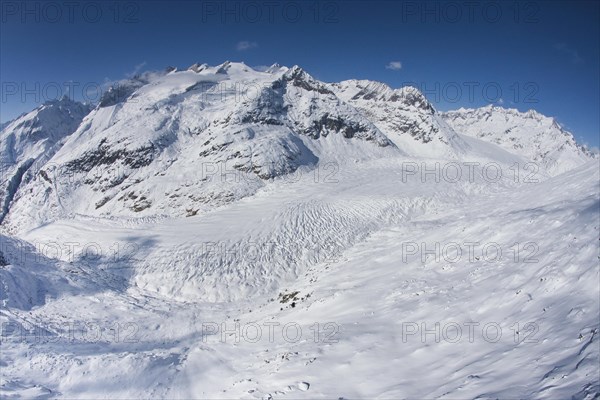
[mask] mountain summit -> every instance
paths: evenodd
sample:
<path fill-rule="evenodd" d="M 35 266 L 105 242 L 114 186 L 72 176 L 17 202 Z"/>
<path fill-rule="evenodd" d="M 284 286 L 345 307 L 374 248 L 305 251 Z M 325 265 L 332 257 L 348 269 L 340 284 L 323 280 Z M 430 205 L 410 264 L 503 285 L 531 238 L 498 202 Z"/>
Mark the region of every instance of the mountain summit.
<path fill-rule="evenodd" d="M 526 112 L 491 105 L 475 109 L 462 109 L 441 113 L 442 118 L 458 132 L 493 143 L 509 151 L 520 155 L 539 165 L 553 176 L 574 168 L 591 159 L 595 156 L 586 148 L 578 144 L 571 133 L 567 131 L 553 118 L 542 115 L 534 110 L 530 110 Z"/>

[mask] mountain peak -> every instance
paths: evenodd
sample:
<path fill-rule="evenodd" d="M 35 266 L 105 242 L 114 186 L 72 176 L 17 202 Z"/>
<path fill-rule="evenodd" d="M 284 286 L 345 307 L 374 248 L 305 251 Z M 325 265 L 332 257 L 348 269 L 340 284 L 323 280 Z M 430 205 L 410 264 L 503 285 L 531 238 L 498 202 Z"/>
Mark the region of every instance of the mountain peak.
<path fill-rule="evenodd" d="M 186 70 L 191 71 L 198 73 L 201 72 L 207 68 L 208 68 L 208 65 L 205 63 L 199 64 L 201 63 L 194 63 Z"/>
<path fill-rule="evenodd" d="M 407 106 L 413 106 L 431 113 L 434 111 L 433 107 L 419 89 L 412 86 L 407 86 L 395 89 L 382 82 L 369 80 L 360 80 L 352 79 L 337 83 L 332 85 L 338 89 L 346 100 L 357 100 L 383 102 L 401 102 Z"/>
<path fill-rule="evenodd" d="M 441 113 L 442 118 L 458 132 L 491 142 L 510 151 L 523 156 L 545 168 L 552 175 L 556 175 L 578 166 L 594 157 L 586 148 L 578 144 L 571 133 L 564 129 L 555 118 L 546 116 L 533 109 L 523 112 L 513 108 L 506 108 L 491 104 L 484 107 L 476 108 L 461 108 L 457 110 Z"/>
<path fill-rule="evenodd" d="M 226 61 L 216 67 L 216 74 L 226 74 L 232 72 L 249 72 L 255 70 L 248 66 L 243 62 L 238 62 Z"/>
<path fill-rule="evenodd" d="M 309 76 L 300 66 L 296 65 L 294 65 L 294 66 L 290 68 L 285 72 L 284 76 L 290 78 L 294 79 L 297 78 L 304 78 L 308 76 Z"/>

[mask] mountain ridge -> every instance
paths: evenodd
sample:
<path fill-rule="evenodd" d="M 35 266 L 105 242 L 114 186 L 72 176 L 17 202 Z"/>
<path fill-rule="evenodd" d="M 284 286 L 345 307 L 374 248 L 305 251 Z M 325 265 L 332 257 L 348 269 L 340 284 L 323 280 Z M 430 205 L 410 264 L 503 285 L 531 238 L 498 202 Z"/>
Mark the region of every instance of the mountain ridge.
<path fill-rule="evenodd" d="M 8 216 L 9 225 L 23 225 L 23 214 L 33 224 L 72 214 L 103 216 L 194 215 L 204 209 L 229 203 L 254 194 L 266 187 L 270 181 L 332 163 L 338 165 L 383 157 L 499 162 L 503 164 L 533 162 L 540 164 L 542 173 L 553 175 L 572 169 L 593 157 L 553 120 L 536 112 L 519 113 L 515 110 L 490 108 L 438 112 L 419 90 L 411 86 L 394 89 L 381 82 L 354 79 L 335 83 L 320 82 L 296 64 L 290 68 L 275 64 L 262 70 L 254 69 L 243 63 L 227 61 L 215 66 L 196 63 L 185 69 L 168 68 L 160 72 L 145 72 L 118 82 L 103 94 L 94 109 L 68 99 L 48 103 L 13 121 L 1 131 L 3 148 L 7 147 L 16 130 L 47 107 L 63 104 L 79 110 L 74 120 L 67 112 L 56 124 L 64 126 L 58 138 L 26 160 L 37 166 L 26 174 L 30 166 L 5 157 L 4 162 L 13 164 L 5 175 L 3 219 Z M 497 115 L 514 116 L 508 123 L 513 130 L 522 121 L 537 121 L 534 134 L 518 131 L 523 137 L 533 137 L 522 143 L 511 136 L 506 140 L 499 132 L 504 128 Z M 235 176 L 234 180 L 217 182 L 209 176 L 215 168 Z M 536 152 L 521 151 L 533 141 Z M 496 116 L 492 126 L 486 120 L 488 114 Z M 563 139 L 562 148 L 553 142 Z"/>

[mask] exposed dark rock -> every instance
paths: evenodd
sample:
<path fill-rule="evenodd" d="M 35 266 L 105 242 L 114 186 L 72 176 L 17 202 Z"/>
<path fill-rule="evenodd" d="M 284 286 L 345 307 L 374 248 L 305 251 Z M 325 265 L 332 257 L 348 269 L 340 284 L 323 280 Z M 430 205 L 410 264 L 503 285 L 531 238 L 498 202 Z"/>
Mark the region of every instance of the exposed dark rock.
<path fill-rule="evenodd" d="M 312 125 L 303 132 L 311 137 L 316 139 L 322 136 L 326 137 L 331 132 L 339 132 L 346 138 L 353 138 L 358 133 L 363 132 L 368 132 L 367 128 L 359 124 L 353 124 L 346 121 L 339 116 L 333 117 L 326 113 L 319 120 L 313 121 Z"/>
<path fill-rule="evenodd" d="M 0 253 L 0 266 L 4 266 L 8 265 L 8 263 L 6 259 L 5 260 L 4 255 L 1 250 Z"/>
<path fill-rule="evenodd" d="M 111 147 L 107 144 L 107 140 L 103 139 L 96 150 L 87 152 L 79 158 L 66 163 L 65 167 L 67 171 L 78 173 L 79 172 L 89 172 L 95 167 L 103 165 L 110 165 L 119 160 L 125 165 L 135 169 L 147 166 L 153 161 L 157 149 L 152 143 L 146 146 L 134 150 L 120 149 L 111 151 Z"/>
<path fill-rule="evenodd" d="M 309 75 L 300 68 L 294 67 L 289 71 L 281 78 L 285 81 L 291 82 L 294 86 L 302 88 L 308 91 L 313 91 L 322 94 L 329 94 L 333 95 L 334 93 L 321 84 L 311 79 Z"/>

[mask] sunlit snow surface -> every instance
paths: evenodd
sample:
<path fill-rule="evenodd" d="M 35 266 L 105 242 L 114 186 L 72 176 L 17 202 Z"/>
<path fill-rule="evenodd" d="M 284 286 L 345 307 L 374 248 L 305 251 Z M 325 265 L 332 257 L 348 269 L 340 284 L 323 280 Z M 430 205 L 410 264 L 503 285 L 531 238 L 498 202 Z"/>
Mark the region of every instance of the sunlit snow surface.
<path fill-rule="evenodd" d="M 190 214 L 171 212 L 165 192 L 184 185 L 164 157 L 137 174 L 149 180 L 133 184 L 165 208 L 138 216 L 116 202 L 106 204 L 116 216 L 99 213 L 84 196 L 102 196 L 71 181 L 65 184 L 62 200 L 79 208 L 73 213 L 54 212 L 34 191 L 44 187 L 41 179 L 26 181 L 1 235 L 0 290 L 2 334 L 0 392 L 4 398 L 224 398 L 228 399 L 369 398 L 549 398 L 593 399 L 600 391 L 599 163 L 570 153 L 563 170 L 545 167 L 533 173 L 523 168 L 534 156 L 460 130 L 434 112 L 411 110 L 411 106 L 390 104 L 384 109 L 355 96 L 365 85 L 388 100 L 395 93 L 357 80 L 330 85 L 346 103 L 319 98 L 316 105 L 333 113 L 350 113 L 373 134 L 369 140 L 335 135 L 309 140 L 290 127 L 257 130 L 245 138 L 258 147 L 261 135 L 286 145 L 256 152 L 274 158 L 285 148 L 300 156 L 295 172 L 238 185 L 235 199 Z M 72 159 L 97 145 L 88 142 L 114 136 L 143 142 L 164 128 L 151 119 L 113 119 L 120 111 L 96 109 L 57 153 L 56 161 Z M 188 112 L 199 103 L 179 103 L 172 97 L 198 79 L 189 71 L 168 78 L 169 85 L 145 86 L 137 93 L 149 103 L 170 98 L 180 112 Z M 186 174 L 195 172 L 188 162 L 204 141 L 178 137 L 170 153 Z M 432 134 L 430 143 L 392 135 L 402 125 Z M 110 126 L 134 127 L 147 136 L 111 133 Z M 284 120 L 307 124 L 314 115 L 297 113 Z M 231 180 L 213 175 L 212 188 L 231 185 Z M 145 103 L 131 103 L 130 115 L 144 114 Z M 232 134 L 215 130 L 215 140 L 229 139 Z M 228 115 L 213 104 L 214 120 Z M 235 148 L 243 152 L 245 140 L 235 139 Z M 500 167 L 500 178 L 486 167 Z M 252 73 L 256 79 L 272 79 L 261 73 Z M 184 200 L 172 206 L 185 210 Z M 95 129 L 101 136 L 85 137 Z M 378 147 L 387 136 L 391 144 Z M 190 116 L 177 123 L 195 121 Z"/>

